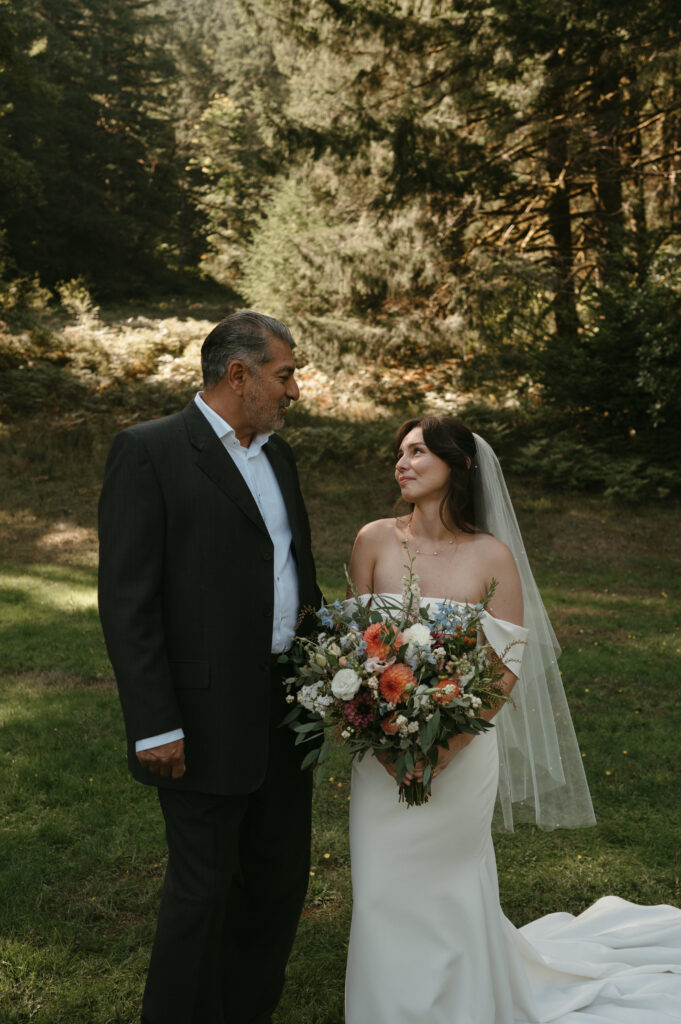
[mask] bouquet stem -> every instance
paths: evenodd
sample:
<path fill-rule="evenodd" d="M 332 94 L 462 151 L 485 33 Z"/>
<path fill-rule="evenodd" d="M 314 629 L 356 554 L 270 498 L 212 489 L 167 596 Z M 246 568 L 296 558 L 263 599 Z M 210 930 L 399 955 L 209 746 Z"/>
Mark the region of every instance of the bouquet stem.
<path fill-rule="evenodd" d="M 431 794 L 430 784 L 426 785 L 422 782 L 412 780 L 411 784 L 405 785 L 403 782 L 399 787 L 399 801 L 405 803 L 408 807 L 415 806 L 419 806 L 428 802 Z"/>

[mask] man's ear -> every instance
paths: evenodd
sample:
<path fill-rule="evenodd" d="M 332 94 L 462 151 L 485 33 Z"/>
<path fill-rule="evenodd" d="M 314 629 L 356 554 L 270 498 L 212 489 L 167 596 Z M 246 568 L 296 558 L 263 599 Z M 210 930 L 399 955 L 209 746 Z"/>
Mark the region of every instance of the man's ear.
<path fill-rule="evenodd" d="M 240 395 L 245 385 L 251 376 L 248 366 L 242 360 L 234 360 L 229 365 L 225 377 L 231 389 L 236 393 Z"/>

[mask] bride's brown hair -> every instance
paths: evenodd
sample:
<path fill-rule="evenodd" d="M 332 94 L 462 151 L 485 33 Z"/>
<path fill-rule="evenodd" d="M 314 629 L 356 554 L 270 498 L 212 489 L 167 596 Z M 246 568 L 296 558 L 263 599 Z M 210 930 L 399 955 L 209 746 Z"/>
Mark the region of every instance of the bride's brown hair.
<path fill-rule="evenodd" d="M 467 533 L 475 533 L 477 528 L 474 504 L 476 449 L 473 433 L 459 420 L 453 417 L 441 417 L 427 416 L 420 418 L 412 418 L 402 423 L 396 433 L 393 446 L 396 460 L 406 434 L 417 427 L 421 427 L 426 447 L 434 454 L 446 462 L 450 469 L 449 488 L 440 505 L 440 517 L 444 525 L 449 528 L 445 515 L 446 510 L 450 520 L 460 530 Z"/>

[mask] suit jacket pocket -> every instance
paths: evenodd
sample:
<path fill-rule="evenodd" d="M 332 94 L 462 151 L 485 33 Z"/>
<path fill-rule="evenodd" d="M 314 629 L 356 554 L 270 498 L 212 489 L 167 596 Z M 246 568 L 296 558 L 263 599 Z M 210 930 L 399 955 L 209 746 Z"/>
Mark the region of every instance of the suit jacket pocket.
<path fill-rule="evenodd" d="M 202 661 L 171 661 L 169 665 L 171 676 L 177 689 L 204 689 L 210 686 L 210 663 Z"/>

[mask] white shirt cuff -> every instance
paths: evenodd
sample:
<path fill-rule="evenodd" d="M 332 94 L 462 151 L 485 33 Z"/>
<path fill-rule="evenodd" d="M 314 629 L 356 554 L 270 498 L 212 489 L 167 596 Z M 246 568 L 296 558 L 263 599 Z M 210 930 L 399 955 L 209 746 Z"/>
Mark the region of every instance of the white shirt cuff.
<path fill-rule="evenodd" d="M 184 738 L 184 733 L 182 729 L 177 729 L 169 732 L 140 740 L 135 742 L 135 751 L 137 752 L 149 749 Z"/>

